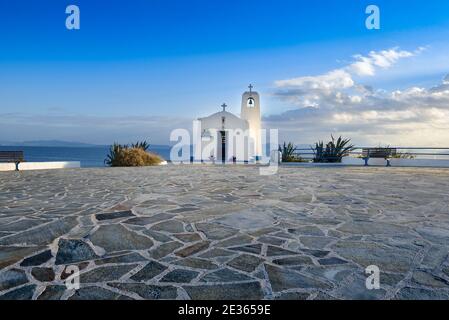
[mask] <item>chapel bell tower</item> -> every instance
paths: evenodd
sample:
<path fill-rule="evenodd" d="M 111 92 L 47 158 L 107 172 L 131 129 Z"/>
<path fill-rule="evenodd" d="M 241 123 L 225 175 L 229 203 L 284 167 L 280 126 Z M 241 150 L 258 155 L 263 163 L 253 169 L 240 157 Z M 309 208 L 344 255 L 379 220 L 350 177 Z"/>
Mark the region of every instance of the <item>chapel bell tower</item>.
<path fill-rule="evenodd" d="M 257 161 L 261 159 L 262 152 L 261 135 L 261 127 L 260 104 L 260 98 L 258 93 L 252 90 L 253 87 L 250 83 L 249 87 L 249 91 L 244 92 L 242 96 L 241 113 L 241 118 L 248 121 L 249 125 L 249 137 L 251 138 L 253 146 L 252 150 L 254 156 Z"/>

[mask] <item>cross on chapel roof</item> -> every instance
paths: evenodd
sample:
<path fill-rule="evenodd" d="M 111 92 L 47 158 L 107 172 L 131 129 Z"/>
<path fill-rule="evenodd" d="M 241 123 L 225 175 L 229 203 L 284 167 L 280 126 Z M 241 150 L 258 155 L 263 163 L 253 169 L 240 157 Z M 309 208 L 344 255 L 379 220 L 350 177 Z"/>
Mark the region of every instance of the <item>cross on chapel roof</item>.
<path fill-rule="evenodd" d="M 249 91 L 251 94 L 253 86 L 251 83 L 248 87 L 250 91 Z"/>
<path fill-rule="evenodd" d="M 227 106 L 224 102 L 221 106 L 223 109 L 223 111 L 227 111 L 225 110 Z"/>

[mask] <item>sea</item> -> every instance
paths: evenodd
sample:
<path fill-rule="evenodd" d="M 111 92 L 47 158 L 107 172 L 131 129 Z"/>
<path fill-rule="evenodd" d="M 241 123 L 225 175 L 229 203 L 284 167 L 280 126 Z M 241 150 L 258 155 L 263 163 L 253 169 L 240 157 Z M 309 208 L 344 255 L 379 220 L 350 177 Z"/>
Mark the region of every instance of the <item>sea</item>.
<path fill-rule="evenodd" d="M 105 167 L 104 161 L 109 153 L 109 146 L 70 147 L 55 147 L 33 146 L 0 146 L 0 151 L 23 151 L 24 155 L 25 161 L 32 162 L 59 161 L 80 161 L 81 167 L 87 168 L 92 167 Z M 170 151 L 171 146 L 150 146 L 149 151 L 156 153 L 165 159 L 169 159 Z"/>

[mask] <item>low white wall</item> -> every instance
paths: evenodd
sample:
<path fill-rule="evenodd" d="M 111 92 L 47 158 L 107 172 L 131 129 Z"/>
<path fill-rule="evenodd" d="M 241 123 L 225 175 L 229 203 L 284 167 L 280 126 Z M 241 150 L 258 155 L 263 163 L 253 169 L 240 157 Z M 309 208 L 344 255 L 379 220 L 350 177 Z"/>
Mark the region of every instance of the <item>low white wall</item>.
<path fill-rule="evenodd" d="M 449 160 L 445 160 L 443 159 L 439 160 L 431 159 L 408 159 L 392 158 L 390 161 L 391 166 L 396 167 L 449 167 Z M 342 163 L 346 165 L 358 165 L 362 166 L 366 163 L 362 158 L 346 157 L 342 158 Z M 386 166 L 387 163 L 385 159 L 377 158 L 371 158 L 368 162 L 368 166 Z"/>
<path fill-rule="evenodd" d="M 391 165 L 393 166 L 410 167 L 449 167 L 449 160 L 441 159 L 438 160 L 434 159 L 391 159 Z"/>
<path fill-rule="evenodd" d="M 340 166 L 344 166 L 347 164 L 341 163 L 324 163 L 304 162 L 282 162 L 281 165 L 289 167 L 287 166 L 308 167 L 329 167 Z"/>
<path fill-rule="evenodd" d="M 364 166 L 366 164 L 365 163 L 364 159 L 360 158 L 350 157 L 344 157 L 342 160 L 342 164 L 347 165 L 356 165 L 356 166 L 360 165 Z M 386 166 L 387 163 L 385 159 L 379 158 L 370 158 L 368 162 L 368 165 L 373 166 Z"/>
<path fill-rule="evenodd" d="M 19 164 L 19 169 L 20 171 L 27 170 L 35 170 L 54 169 L 77 168 L 80 168 L 80 162 L 78 161 L 70 161 L 64 162 L 60 161 L 62 162 L 24 162 Z"/>
<path fill-rule="evenodd" d="M 0 171 L 14 171 L 16 167 L 14 163 L 0 163 Z"/>
<path fill-rule="evenodd" d="M 342 158 L 342 163 L 346 165 L 364 165 L 364 160 L 360 158 L 350 157 L 346 157 Z"/>

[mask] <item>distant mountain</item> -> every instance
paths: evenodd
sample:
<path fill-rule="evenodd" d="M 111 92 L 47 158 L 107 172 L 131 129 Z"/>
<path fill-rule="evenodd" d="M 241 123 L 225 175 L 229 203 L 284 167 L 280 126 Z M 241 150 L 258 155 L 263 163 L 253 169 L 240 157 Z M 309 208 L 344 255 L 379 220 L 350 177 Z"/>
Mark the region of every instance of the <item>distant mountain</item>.
<path fill-rule="evenodd" d="M 9 141 L 0 141 L 0 145 L 5 146 L 24 146 L 45 147 L 98 147 L 99 145 L 90 144 L 77 142 L 72 142 L 56 140 L 38 140 L 34 141 L 13 142 Z"/>
<path fill-rule="evenodd" d="M 17 144 L 15 142 L 7 141 L 0 141 L 0 146 L 13 146 Z"/>
<path fill-rule="evenodd" d="M 0 141 L 0 146 L 14 146 L 37 147 L 75 147 L 79 148 L 102 147 L 107 147 L 110 145 L 99 145 L 77 142 L 73 142 L 57 140 L 37 140 L 33 141 L 14 142 L 10 141 Z M 150 144 L 150 149 L 154 148 L 158 149 L 159 148 L 165 149 L 170 147 L 168 145 L 164 145 Z"/>

